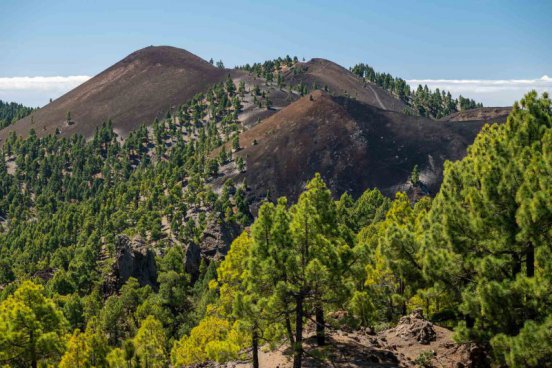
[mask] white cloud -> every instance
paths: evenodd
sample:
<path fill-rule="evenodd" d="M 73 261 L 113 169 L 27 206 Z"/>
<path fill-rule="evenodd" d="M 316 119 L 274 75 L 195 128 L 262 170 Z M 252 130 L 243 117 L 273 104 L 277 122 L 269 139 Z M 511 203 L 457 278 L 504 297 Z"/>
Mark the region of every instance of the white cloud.
<path fill-rule="evenodd" d="M 24 90 L 26 89 L 45 90 L 61 88 L 72 88 L 90 79 L 88 76 L 69 76 L 65 77 L 61 76 L 46 77 L 39 76 L 35 77 L 0 77 L 0 90 Z"/>
<path fill-rule="evenodd" d="M 538 79 L 481 80 L 471 79 L 460 80 L 438 79 L 418 79 L 406 80 L 415 89 L 419 84 L 426 85 L 431 89 L 437 88 L 449 91 L 456 97 L 460 95 L 474 99 L 479 102 L 483 102 L 484 106 L 510 106 L 517 100 L 521 99 L 525 93 L 534 89 L 540 93 L 547 91 L 552 94 L 552 78 L 546 75 Z M 11 101 L 22 103 L 29 106 L 44 106 L 50 98 L 55 99 L 91 78 L 87 76 L 55 76 L 49 77 L 38 76 L 34 77 L 0 77 L 0 100 Z"/>
<path fill-rule="evenodd" d="M 0 77 L 0 99 L 5 101 L 22 103 L 28 106 L 42 106 L 49 102 L 50 98 L 55 99 L 91 78 L 88 76 L 54 76 L 50 77 L 38 76 L 33 77 Z"/>
<path fill-rule="evenodd" d="M 415 88 L 419 85 L 426 85 L 431 89 L 438 89 L 450 91 L 455 96 L 460 95 L 471 98 L 488 106 L 507 106 L 511 105 L 517 100 L 521 99 L 523 95 L 531 90 L 535 90 L 540 93 L 547 91 L 552 94 L 552 78 L 545 75 L 538 79 L 526 79 L 494 80 L 468 80 L 426 79 L 420 79 L 406 80 L 411 87 Z"/>

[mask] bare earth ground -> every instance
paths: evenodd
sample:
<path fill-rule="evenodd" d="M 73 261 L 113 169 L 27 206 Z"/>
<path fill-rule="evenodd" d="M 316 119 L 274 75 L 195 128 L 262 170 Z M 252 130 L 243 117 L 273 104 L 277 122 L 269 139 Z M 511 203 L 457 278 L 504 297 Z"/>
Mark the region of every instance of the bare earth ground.
<path fill-rule="evenodd" d="M 357 368 L 372 367 L 376 368 L 389 367 L 407 368 L 420 366 L 416 360 L 423 352 L 430 357 L 428 363 L 437 368 L 452 368 L 471 367 L 475 366 L 470 357 L 470 347 L 455 343 L 452 337 L 453 332 L 445 328 L 434 325 L 423 318 L 420 312 L 416 311 L 409 316 L 403 317 L 396 327 L 385 330 L 377 334 L 368 329 L 347 332 L 342 330 L 328 330 L 327 345 L 321 348 L 316 346 L 312 325 L 305 333 L 305 356 L 302 367 L 334 367 Z M 287 343 L 273 350 L 261 349 L 259 356 L 260 368 L 292 368 L 292 353 Z M 203 367 L 234 368 L 242 368 L 251 367 L 251 361 L 242 361 L 223 364 L 207 364 Z"/>

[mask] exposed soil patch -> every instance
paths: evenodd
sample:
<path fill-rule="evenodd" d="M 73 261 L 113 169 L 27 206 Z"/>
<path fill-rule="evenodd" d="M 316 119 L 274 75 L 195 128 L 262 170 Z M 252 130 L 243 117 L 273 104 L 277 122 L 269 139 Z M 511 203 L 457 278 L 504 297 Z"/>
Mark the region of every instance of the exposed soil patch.
<path fill-rule="evenodd" d="M 403 317 L 395 327 L 376 334 L 369 329 L 353 331 L 332 330 L 328 331 L 327 345 L 323 347 L 316 346 L 312 328 L 307 330 L 305 334 L 305 357 L 303 361 L 303 367 L 341 367 L 354 368 L 369 367 L 376 368 L 389 367 L 413 368 L 419 366 L 420 355 L 425 356 L 425 362 L 433 366 L 442 368 L 477 367 L 479 362 L 475 361 L 473 355 L 474 347 L 458 344 L 452 338 L 453 332 L 442 327 L 436 326 L 424 319 L 420 312 L 416 311 L 410 315 Z M 292 368 L 292 353 L 287 343 L 274 350 L 262 349 L 259 355 L 260 368 Z M 250 360 L 223 364 L 207 363 L 201 367 L 247 368 L 251 366 Z"/>

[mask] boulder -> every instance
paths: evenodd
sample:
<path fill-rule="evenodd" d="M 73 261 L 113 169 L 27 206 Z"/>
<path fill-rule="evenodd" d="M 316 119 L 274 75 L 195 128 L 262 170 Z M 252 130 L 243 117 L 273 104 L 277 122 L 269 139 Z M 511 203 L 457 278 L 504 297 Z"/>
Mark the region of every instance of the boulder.
<path fill-rule="evenodd" d="M 413 339 L 422 344 L 430 344 L 430 342 L 436 340 L 436 333 L 431 322 L 425 320 L 421 309 L 417 309 L 408 316 L 405 316 L 401 318 L 398 324 L 394 329 L 396 334 L 406 339 Z"/>
<path fill-rule="evenodd" d="M 490 354 L 488 347 L 481 345 L 472 343 L 467 346 L 468 355 L 468 359 L 465 363 L 465 368 L 489 368 L 491 359 Z"/>

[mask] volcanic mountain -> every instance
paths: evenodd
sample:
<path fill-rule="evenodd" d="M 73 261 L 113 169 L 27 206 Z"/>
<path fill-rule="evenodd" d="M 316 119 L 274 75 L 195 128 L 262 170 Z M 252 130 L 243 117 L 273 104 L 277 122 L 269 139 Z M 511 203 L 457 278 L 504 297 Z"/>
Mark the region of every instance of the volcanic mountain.
<path fill-rule="evenodd" d="M 479 109 L 453 114 L 438 121 L 403 113 L 407 106 L 392 94 L 331 61 L 317 58 L 282 70 L 285 88 L 245 70 L 220 69 L 184 50 L 166 46 L 156 47 L 150 46 L 135 52 L 85 83 L 27 117 L 0 131 L 0 139 L 5 140 L 11 130 L 25 137 L 33 127 L 39 137 L 58 131 L 66 137 L 77 133 L 89 138 L 104 121 L 111 119 L 116 133 L 123 137 L 142 124 L 151 124 L 155 118 L 163 118 L 167 112 L 187 102 L 198 93 L 207 91 L 215 84 L 223 81 L 229 76 L 235 83 L 244 85 L 247 93 L 241 93 L 241 110 L 235 114 L 245 130 L 240 136 L 241 151 L 236 154 L 245 159 L 247 168 L 243 174 L 226 168 L 225 173 L 214 181 L 215 186 L 230 177 L 246 179 L 253 197 L 262 198 L 268 193 L 273 197 L 285 195 L 293 199 L 303 190 L 304 184 L 318 171 L 336 194 L 346 192 L 358 195 L 367 188 L 377 187 L 388 195 L 405 188 L 408 178 L 415 165 L 421 170 L 421 179 L 431 194 L 437 191 L 442 177 L 444 161 L 462 158 L 485 121 L 504 121 L 509 108 Z M 302 98 L 296 87 L 302 84 L 315 91 Z M 257 102 L 266 96 L 273 102 L 268 109 Z M 207 115 L 200 118 L 204 123 L 210 119 Z M 72 119 L 66 119 L 69 111 Z"/>
<path fill-rule="evenodd" d="M 170 108 L 185 102 L 193 97 L 196 93 L 205 91 L 213 85 L 226 77 L 227 71 L 218 68 L 186 50 L 165 46 L 156 47 L 150 46 L 135 52 L 71 91 L 13 125 L 0 132 L 0 138 L 4 140 L 11 131 L 15 131 L 18 135 L 26 136 L 32 127 L 39 136 L 54 134 L 58 128 L 63 136 L 70 136 L 77 133 L 89 138 L 93 135 L 96 128 L 109 119 L 112 120 L 115 131 L 123 137 L 141 124 L 151 124 L 156 117 L 163 117 Z M 67 112 L 71 114 L 71 121 L 67 121 Z"/>
<path fill-rule="evenodd" d="M 273 198 L 283 195 L 296 199 L 306 184 L 318 171 L 335 193 L 349 192 L 355 196 L 360 195 L 365 189 L 377 187 L 387 194 L 392 194 L 398 190 L 404 190 L 410 174 L 416 164 L 421 171 L 421 179 L 432 194 L 436 192 L 440 184 L 445 160 L 454 160 L 462 158 L 484 122 L 442 122 L 380 109 L 359 101 L 339 96 L 333 96 L 321 91 L 314 91 L 273 115 L 240 135 L 240 145 L 244 148 L 236 153 L 246 161 L 246 172 L 235 175 L 235 180 L 239 181 L 245 179 L 254 198 L 260 198 L 268 194 Z"/>
<path fill-rule="evenodd" d="M 270 109 L 257 109 L 248 99 L 244 100 L 244 107 L 239 117 L 243 124 L 248 128 L 257 123 L 258 120 L 265 119 L 272 115 L 284 107 L 297 100 L 300 96 L 295 88 L 301 84 L 306 86 L 308 90 L 323 89 L 332 95 L 348 97 L 385 110 L 404 112 L 407 107 L 403 102 L 379 86 L 369 81 L 364 80 L 343 67 L 331 61 L 320 58 L 314 58 L 307 62 L 299 62 L 290 68 L 285 67 L 282 72 L 283 81 L 287 88 L 278 87 L 276 83 L 267 83 L 264 79 L 242 70 L 237 69 L 231 70 L 231 75 L 236 85 L 243 81 L 248 88 L 258 88 L 268 95 L 274 107 Z"/>
<path fill-rule="evenodd" d="M 382 88 L 371 82 L 365 81 L 345 68 L 335 63 L 325 59 L 315 58 L 307 62 L 298 64 L 293 70 L 290 70 L 284 74 L 284 80 L 291 85 L 295 85 L 302 83 L 311 88 L 315 86 L 319 89 L 327 89 L 331 94 L 336 95 L 347 96 L 365 103 L 379 108 L 385 110 L 403 112 L 407 106 L 397 98 Z"/>

